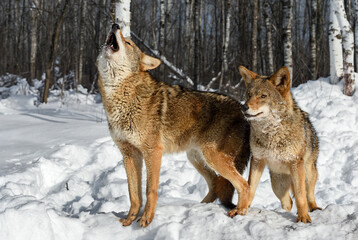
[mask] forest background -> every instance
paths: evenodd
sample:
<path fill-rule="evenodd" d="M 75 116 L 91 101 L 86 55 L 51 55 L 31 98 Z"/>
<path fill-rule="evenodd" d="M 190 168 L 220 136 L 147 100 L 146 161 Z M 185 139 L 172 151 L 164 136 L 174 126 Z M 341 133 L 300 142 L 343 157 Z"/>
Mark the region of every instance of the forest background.
<path fill-rule="evenodd" d="M 243 85 L 237 67 L 243 65 L 260 74 L 269 75 L 282 66 L 289 66 L 294 87 L 308 80 L 330 75 L 330 54 L 329 39 L 331 20 L 332 0 L 303 0 L 299 1 L 287 0 L 278 1 L 272 0 L 157 0 L 153 1 L 139 0 L 130 1 L 132 39 L 144 52 L 166 60 L 159 68 L 151 72 L 158 80 L 173 84 L 178 84 L 194 89 L 206 90 L 210 89 L 230 95 L 238 99 L 242 99 Z M 97 91 L 97 70 L 95 64 L 98 53 L 114 20 L 114 4 L 121 0 L 80 0 L 76 1 L 62 0 L 56 1 L 34 0 L 7 0 L 0 2 L 0 56 L 0 75 L 13 74 L 25 77 L 31 86 L 36 78 L 45 86 L 46 78 L 51 89 L 77 89 L 80 84 L 92 93 Z M 358 19 L 355 0 L 335 1 L 343 4 L 346 17 L 352 30 L 356 28 Z"/>

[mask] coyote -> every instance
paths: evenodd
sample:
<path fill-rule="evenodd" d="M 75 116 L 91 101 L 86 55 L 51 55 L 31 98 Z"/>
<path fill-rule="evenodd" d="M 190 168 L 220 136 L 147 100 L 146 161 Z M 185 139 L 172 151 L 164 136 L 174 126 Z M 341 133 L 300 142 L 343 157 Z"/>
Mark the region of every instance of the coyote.
<path fill-rule="evenodd" d="M 206 203 L 211 202 L 218 198 L 227 206 L 235 206 L 231 203 L 234 187 L 238 191 L 239 197 L 238 205 L 228 213 L 232 217 L 238 214 L 245 215 L 248 207 L 248 184 L 241 175 L 247 164 L 250 156 L 249 139 L 249 126 L 241 111 L 241 104 L 226 96 L 189 90 L 179 86 L 171 86 L 153 79 L 147 70 L 156 68 L 161 62 L 157 59 L 144 54 L 131 40 L 123 37 L 118 25 L 114 24 L 108 36 L 107 40 L 98 57 L 97 64 L 99 75 L 99 84 L 104 106 L 107 116 L 111 136 L 121 151 L 128 180 L 129 193 L 131 205 L 127 218 L 120 220 L 124 226 L 128 226 L 136 219 L 142 205 L 141 184 L 142 162 L 143 157 L 147 171 L 147 186 L 146 190 L 147 200 L 144 211 L 139 221 L 140 227 L 146 227 L 153 219 L 158 196 L 158 186 L 162 154 L 182 151 L 186 151 L 188 159 L 205 179 L 208 185 L 209 191 L 202 202 Z"/>
<path fill-rule="evenodd" d="M 292 202 L 289 193 L 291 187 L 295 196 L 298 215 L 297 222 L 311 222 L 308 210 L 312 211 L 319 209 L 315 201 L 314 190 L 318 175 L 316 165 L 319 149 L 319 144 L 317 136 L 306 112 L 300 109 L 292 97 L 290 90 L 290 77 L 288 69 L 285 67 L 280 68 L 272 77 L 260 76 L 240 65 L 239 70 L 246 84 L 246 102 L 242 107 L 244 115 L 249 120 L 251 128 L 250 141 L 252 156 L 248 183 L 250 187 L 249 202 L 250 206 L 254 197 L 255 191 L 260 179 L 261 175 L 266 164 L 268 165 L 270 173 L 272 187 L 275 194 L 281 202 L 283 209 L 290 211 L 292 207 Z"/>

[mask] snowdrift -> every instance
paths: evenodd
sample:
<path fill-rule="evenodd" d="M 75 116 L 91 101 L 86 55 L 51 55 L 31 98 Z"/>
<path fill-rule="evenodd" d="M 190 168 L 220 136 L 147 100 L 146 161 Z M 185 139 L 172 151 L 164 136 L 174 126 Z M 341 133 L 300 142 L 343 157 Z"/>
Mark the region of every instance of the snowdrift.
<path fill-rule="evenodd" d="M 309 113 L 320 139 L 320 153 L 318 161 L 319 178 L 316 189 L 316 201 L 323 210 L 310 213 L 313 223 L 309 224 L 296 223 L 296 207 L 290 213 L 282 210 L 279 201 L 272 192 L 268 173 L 266 169 L 258 187 L 254 201 L 246 216 L 237 216 L 232 219 L 227 216 L 227 210 L 217 203 L 207 204 L 199 203 L 208 191 L 204 180 L 188 161 L 184 153 L 164 156 L 161 170 L 158 203 L 154 220 L 146 229 L 139 228 L 135 221 L 130 227 L 124 227 L 119 223 L 118 218 L 125 217 L 130 206 L 126 177 L 121 154 L 109 136 L 102 106 L 96 103 L 92 96 L 77 94 L 68 94 L 65 101 L 58 101 L 58 97 L 52 94 L 47 105 L 36 108 L 33 104 L 35 98 L 31 96 L 13 95 L 0 101 L 0 239 L 102 239 L 294 239 L 358 239 L 358 96 L 348 97 L 342 94 L 343 84 L 331 85 L 326 78 L 315 81 L 310 81 L 293 89 L 293 95 L 300 106 Z M 143 183 L 143 195 L 145 199 L 145 177 Z M 247 169 L 244 176 L 247 180 Z M 234 203 L 238 199 L 235 194 Z"/>

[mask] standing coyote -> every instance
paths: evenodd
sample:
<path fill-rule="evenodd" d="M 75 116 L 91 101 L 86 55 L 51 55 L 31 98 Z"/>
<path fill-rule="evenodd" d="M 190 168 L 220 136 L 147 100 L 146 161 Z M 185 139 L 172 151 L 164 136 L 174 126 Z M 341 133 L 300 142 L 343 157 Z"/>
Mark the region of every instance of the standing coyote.
<path fill-rule="evenodd" d="M 110 134 L 122 153 L 127 176 L 131 205 L 127 218 L 120 220 L 124 226 L 130 225 L 137 217 L 142 204 L 141 185 L 142 161 L 143 157 L 147 171 L 147 186 L 146 190 L 147 200 L 143 214 L 139 220 L 139 226 L 146 227 L 153 219 L 158 196 L 158 186 L 162 154 L 171 152 L 186 151 L 188 159 L 205 179 L 210 191 L 202 201 L 206 203 L 211 202 L 218 198 L 226 205 L 232 205 L 233 185 L 238 192 L 239 198 L 237 207 L 230 211 L 229 215 L 233 217 L 237 214 L 245 215 L 248 207 L 248 184 L 241 175 L 248 162 L 250 154 L 249 143 L 249 126 L 241 111 L 241 104 L 226 96 L 189 90 L 178 86 L 171 86 L 153 79 L 147 71 L 155 68 L 160 64 L 160 60 L 146 55 L 130 40 L 123 37 L 118 25 L 114 24 L 105 44 L 98 57 L 97 62 L 100 90 L 109 125 Z"/>
<path fill-rule="evenodd" d="M 260 179 L 261 175 L 266 164 L 268 165 L 270 173 L 272 187 L 275 194 L 281 202 L 283 209 L 290 211 L 292 207 L 292 201 L 289 194 L 290 187 L 292 188 L 295 196 L 298 215 L 297 222 L 311 222 L 308 210 L 312 211 L 319 209 L 315 201 L 314 192 L 315 185 L 318 177 L 316 166 L 319 148 L 319 143 L 314 129 L 309 119 L 308 114 L 299 108 L 292 97 L 290 90 L 290 77 L 288 69 L 285 67 L 280 68 L 272 77 L 261 76 L 248 70 L 244 67 L 240 65 L 239 70 L 247 86 L 246 95 L 247 100 L 243 107 L 243 111 L 251 126 L 250 145 L 253 156 L 250 165 L 249 184 L 250 188 L 249 201 L 250 206 L 254 197 L 255 191 Z"/>

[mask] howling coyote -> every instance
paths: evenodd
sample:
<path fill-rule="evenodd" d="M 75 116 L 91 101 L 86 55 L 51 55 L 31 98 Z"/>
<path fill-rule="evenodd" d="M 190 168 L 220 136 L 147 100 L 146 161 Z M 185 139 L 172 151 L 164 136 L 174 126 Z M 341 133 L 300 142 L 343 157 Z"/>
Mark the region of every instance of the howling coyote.
<path fill-rule="evenodd" d="M 202 202 L 212 202 L 218 198 L 227 206 L 232 206 L 231 202 L 234 188 L 238 191 L 239 199 L 237 206 L 228 213 L 232 217 L 238 214 L 247 214 L 249 190 L 248 184 L 241 175 L 248 162 L 250 154 L 249 143 L 249 126 L 241 111 L 241 104 L 226 96 L 189 90 L 178 86 L 171 86 L 153 79 L 147 71 L 156 68 L 161 62 L 157 59 L 144 54 L 131 40 L 123 37 L 118 25 L 114 24 L 105 44 L 98 57 L 97 62 L 100 89 L 108 121 L 111 136 L 121 151 L 127 175 L 131 205 L 127 218 L 120 220 L 124 226 L 130 225 L 137 217 L 142 204 L 141 182 L 142 164 L 143 158 L 147 169 L 147 186 L 146 190 L 147 200 L 143 214 L 139 220 L 139 225 L 145 227 L 152 221 L 157 201 L 161 160 L 163 153 L 171 153 L 181 151 L 186 151 L 189 160 L 205 179 L 210 190 Z"/>

